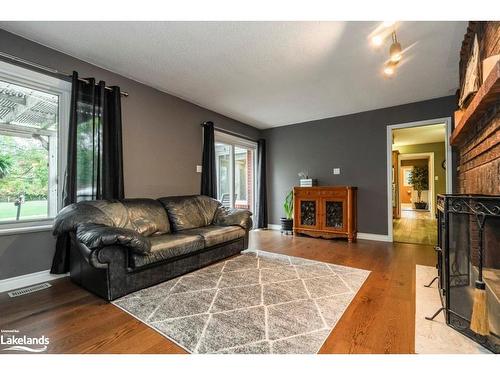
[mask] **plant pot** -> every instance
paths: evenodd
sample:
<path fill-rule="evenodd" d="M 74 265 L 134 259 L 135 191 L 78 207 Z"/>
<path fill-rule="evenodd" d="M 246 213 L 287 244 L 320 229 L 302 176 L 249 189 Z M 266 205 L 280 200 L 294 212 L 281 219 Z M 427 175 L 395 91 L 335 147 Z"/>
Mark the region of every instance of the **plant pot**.
<path fill-rule="evenodd" d="M 292 232 L 293 230 L 293 219 L 282 218 L 280 219 L 281 223 L 281 232 L 286 232 L 284 233 Z"/>
<path fill-rule="evenodd" d="M 423 209 L 421 210 L 427 209 L 428 205 L 427 202 L 415 202 L 414 205 L 415 209 Z"/>

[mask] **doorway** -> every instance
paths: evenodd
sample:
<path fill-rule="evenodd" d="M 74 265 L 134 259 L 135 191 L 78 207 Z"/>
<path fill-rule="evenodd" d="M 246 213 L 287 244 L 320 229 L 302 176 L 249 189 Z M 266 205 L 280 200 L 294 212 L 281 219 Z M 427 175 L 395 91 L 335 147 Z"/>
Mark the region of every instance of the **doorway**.
<path fill-rule="evenodd" d="M 216 130 L 215 136 L 216 171 L 217 177 L 217 198 L 226 208 L 239 208 L 249 210 L 255 213 L 255 183 L 256 143 L 236 136 L 217 131 Z"/>
<path fill-rule="evenodd" d="M 430 245 L 435 245 L 437 238 L 436 205 L 437 195 L 451 192 L 451 149 L 448 143 L 448 139 L 450 132 L 450 118 L 432 120 L 388 126 L 388 160 L 389 236 L 392 241 Z"/>

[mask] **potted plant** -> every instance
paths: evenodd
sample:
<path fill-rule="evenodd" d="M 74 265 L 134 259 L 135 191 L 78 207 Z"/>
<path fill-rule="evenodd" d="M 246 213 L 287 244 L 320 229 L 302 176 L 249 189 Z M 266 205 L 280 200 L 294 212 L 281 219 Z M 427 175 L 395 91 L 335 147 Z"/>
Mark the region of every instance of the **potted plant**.
<path fill-rule="evenodd" d="M 281 232 L 284 233 L 292 232 L 293 228 L 293 190 L 291 190 L 287 195 L 286 197 L 283 206 L 285 215 L 286 216 L 281 218 Z"/>
<path fill-rule="evenodd" d="M 409 179 L 409 183 L 412 185 L 413 189 L 417 191 L 418 202 L 414 202 L 415 209 L 427 209 L 427 202 L 421 200 L 421 195 L 423 190 L 428 190 L 429 186 L 428 175 L 428 168 L 424 167 L 414 166 L 410 173 Z"/>

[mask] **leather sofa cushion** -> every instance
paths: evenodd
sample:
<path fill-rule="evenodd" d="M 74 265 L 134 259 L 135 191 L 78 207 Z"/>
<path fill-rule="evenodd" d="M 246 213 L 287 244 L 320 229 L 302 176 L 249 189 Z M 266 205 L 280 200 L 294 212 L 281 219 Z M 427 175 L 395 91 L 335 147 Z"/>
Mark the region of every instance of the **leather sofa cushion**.
<path fill-rule="evenodd" d="M 204 248 L 205 246 L 204 239 L 200 235 L 192 234 L 174 233 L 176 234 L 167 234 L 149 237 L 151 248 L 150 252 L 146 254 L 140 254 L 132 253 L 131 255 L 132 267 L 140 267 L 179 256 L 188 254 Z"/>
<path fill-rule="evenodd" d="M 205 196 L 177 196 L 175 197 L 164 197 L 158 199 L 163 205 L 167 211 L 170 223 L 175 232 L 189 229 L 203 227 L 212 224 L 216 212 L 221 203 L 215 199 Z"/>
<path fill-rule="evenodd" d="M 93 206 L 105 214 L 113 223 L 114 227 L 130 229 L 134 229 L 130 222 L 127 210 L 121 201 L 113 200 L 97 200 L 93 201 L 81 202 L 77 204 L 85 204 Z"/>
<path fill-rule="evenodd" d="M 226 226 L 237 225 L 244 229 L 249 230 L 253 227 L 253 223 L 251 218 L 252 214 L 250 211 L 241 209 L 228 209 L 224 206 L 220 206 L 217 210 L 214 218 L 213 225 Z"/>
<path fill-rule="evenodd" d="M 137 253 L 144 254 L 150 252 L 150 241 L 145 237 L 139 234 L 135 231 L 131 229 L 112 227 L 100 224 L 85 223 L 87 224 L 82 224 L 77 227 L 76 236 L 77 240 L 85 245 L 88 249 L 93 250 L 115 245 L 126 247 Z"/>
<path fill-rule="evenodd" d="M 170 232 L 170 226 L 166 212 L 162 204 L 155 200 L 151 199 L 126 199 L 122 201 L 112 200 L 106 200 L 84 201 L 73 204 L 66 207 L 57 215 L 54 226 L 54 234 L 59 235 L 65 232 L 75 231 L 77 226 L 84 223 L 103 224 L 111 227 L 128 229 L 136 231 L 139 235 L 148 236 L 155 234 L 161 234 Z"/>
<path fill-rule="evenodd" d="M 127 210 L 130 223 L 135 231 L 144 236 L 149 236 L 153 234 L 162 234 L 170 232 L 170 226 L 166 212 L 161 203 L 153 199 L 126 199 L 122 201 L 124 206 Z"/>
<path fill-rule="evenodd" d="M 240 238 L 245 237 L 246 231 L 238 226 L 218 226 L 212 225 L 204 227 L 186 230 L 179 233 L 186 234 L 200 235 L 204 238 L 206 247 L 214 246 L 220 244 Z"/>
<path fill-rule="evenodd" d="M 110 226 L 114 226 L 114 223 L 107 215 L 92 204 L 92 202 L 78 202 L 64 207 L 58 214 L 54 222 L 53 231 L 53 235 L 60 235 L 67 232 L 76 231 L 76 229 L 79 225 L 88 223 L 99 224 Z"/>

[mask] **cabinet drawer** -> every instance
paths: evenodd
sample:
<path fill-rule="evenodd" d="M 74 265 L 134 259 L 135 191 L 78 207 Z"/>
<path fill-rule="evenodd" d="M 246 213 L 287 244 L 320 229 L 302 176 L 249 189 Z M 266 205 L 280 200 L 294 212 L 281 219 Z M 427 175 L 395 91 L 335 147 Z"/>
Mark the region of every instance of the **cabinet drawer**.
<path fill-rule="evenodd" d="M 306 198 L 315 197 L 319 196 L 319 192 L 312 190 L 305 190 L 300 191 L 297 191 L 295 194 L 296 197 L 301 198 Z"/>
<path fill-rule="evenodd" d="M 347 196 L 347 192 L 343 190 L 329 190 L 331 191 L 325 190 L 327 191 L 320 191 L 319 194 L 323 197 L 334 197 L 343 198 Z"/>

